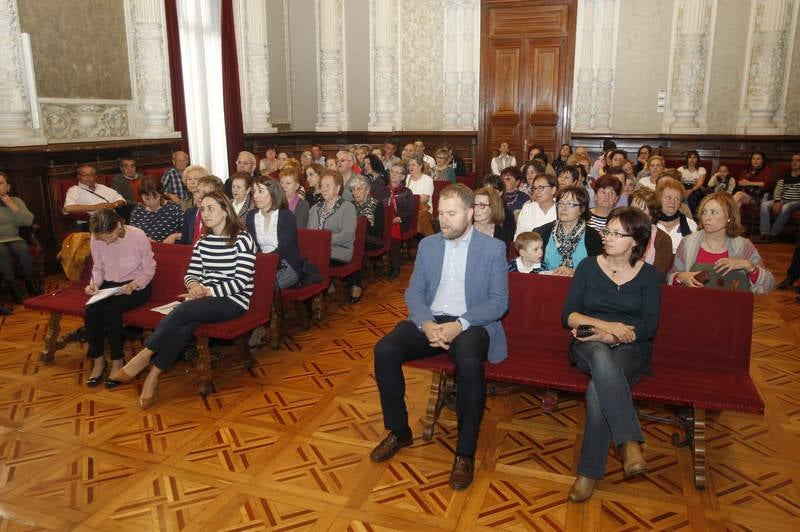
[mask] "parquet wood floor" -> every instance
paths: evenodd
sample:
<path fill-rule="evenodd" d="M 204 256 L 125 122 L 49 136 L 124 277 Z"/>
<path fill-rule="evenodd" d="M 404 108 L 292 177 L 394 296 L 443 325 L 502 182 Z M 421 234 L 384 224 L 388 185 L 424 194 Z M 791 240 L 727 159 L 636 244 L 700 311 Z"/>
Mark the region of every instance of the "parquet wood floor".
<path fill-rule="evenodd" d="M 281 351 L 261 350 L 253 375 L 236 366 L 217 383 L 217 393 L 205 399 L 196 394 L 193 378 L 180 363 L 161 383 L 158 406 L 144 413 L 136 407 L 137 386 L 91 390 L 81 385 L 88 372 L 84 346 L 72 344 L 57 354 L 55 365 L 45 366 L 38 359 L 47 316 L 17 308 L 14 315 L 0 318 L 0 531 L 35 530 L 135 531 L 288 530 L 381 531 L 412 530 L 800 530 L 800 306 L 789 291 L 757 298 L 751 372 L 768 407 L 764 417 L 734 413 L 712 413 L 708 420 L 709 483 L 703 493 L 693 488 L 690 452 L 670 445 L 671 427 L 655 422 L 643 422 L 650 475 L 626 482 L 618 459 L 611 454 L 606 477 L 589 503 L 578 505 L 566 502 L 580 445 L 584 405 L 582 397 L 565 395 L 555 413 L 541 411 L 539 389 L 490 398 L 481 431 L 476 482 L 467 492 L 455 493 L 447 485 L 456 434 L 454 415 L 446 411 L 431 443 L 419 440 L 387 464 L 371 464 L 367 454 L 384 433 L 372 366 L 372 347 L 406 313 L 402 294 L 411 268 L 407 265 L 401 278 L 392 283 L 380 280 L 368 285 L 360 305 L 328 305 L 325 324 L 289 334 Z M 407 397 L 412 420 L 418 420 L 425 411 L 430 374 L 407 369 Z M 787 243 L 763 247 L 767 262 L 781 280 L 792 250 Z M 65 330 L 79 325 L 79 320 L 64 318 Z M 50 289 L 65 282 L 55 276 L 47 282 Z M 642 405 L 647 412 L 661 412 L 659 405 Z"/>

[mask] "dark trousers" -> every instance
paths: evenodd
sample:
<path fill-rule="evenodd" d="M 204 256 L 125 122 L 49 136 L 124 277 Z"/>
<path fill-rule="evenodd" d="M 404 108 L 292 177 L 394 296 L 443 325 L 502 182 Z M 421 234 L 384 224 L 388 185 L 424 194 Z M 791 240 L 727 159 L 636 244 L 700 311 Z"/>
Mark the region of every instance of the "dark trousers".
<path fill-rule="evenodd" d="M 221 297 L 205 297 L 183 302 L 170 312 L 159 324 L 152 335 L 145 341 L 145 346 L 156 353 L 152 359 L 155 366 L 163 371 L 171 369 L 179 357 L 182 351 L 191 339 L 195 330 L 204 323 L 210 323 L 231 320 L 244 314 L 245 309 L 229 298 Z"/>
<path fill-rule="evenodd" d="M 576 342 L 572 343 L 569 352 L 571 361 L 582 371 L 590 375 L 591 379 L 586 392 L 586 419 L 584 427 L 578 474 L 592 479 L 603 479 L 609 446 L 612 441 L 617 446 L 627 441 L 643 441 L 642 435 L 636 411 L 634 407 L 630 389 L 637 382 L 649 371 L 651 358 L 642 352 L 641 344 L 621 344 L 615 347 L 599 342 Z"/>
<path fill-rule="evenodd" d="M 86 307 L 84 316 L 89 358 L 97 358 L 103 356 L 104 346 L 104 340 L 107 336 L 112 360 L 123 360 L 124 330 L 122 320 L 123 313 L 143 305 L 149 298 L 151 294 L 151 287 L 148 283 L 146 287 L 135 291 L 129 295 L 118 295 L 107 298 Z M 100 288 L 102 289 L 125 285 L 129 282 L 115 282 L 105 281 Z"/>
<path fill-rule="evenodd" d="M 443 349 L 431 347 L 425 334 L 412 321 L 402 321 L 387 335 L 376 344 L 374 352 L 375 374 L 379 390 L 385 428 L 398 434 L 402 434 L 409 430 L 408 415 L 404 398 L 405 384 L 402 366 L 404 362 L 426 358 L 442 353 Z M 450 345 L 448 355 L 455 364 L 455 374 L 458 388 L 456 406 L 459 433 L 456 454 L 472 457 L 476 452 L 479 430 L 485 405 L 486 389 L 483 364 L 487 357 L 489 344 L 489 335 L 483 327 L 473 326 L 457 336 Z M 436 321 L 454 321 L 449 317 L 444 317 Z"/>
<path fill-rule="evenodd" d="M 25 279 L 30 280 L 35 277 L 33 259 L 28 245 L 25 241 L 19 240 L 0 244 L 0 275 L 3 281 L 10 283 L 14 282 L 14 271 L 13 256 L 17 257 Z"/>
<path fill-rule="evenodd" d="M 800 243 L 795 248 L 791 262 L 789 267 L 787 271 L 787 278 L 793 283 L 799 279 L 800 279 Z"/>
<path fill-rule="evenodd" d="M 393 270 L 399 270 L 401 261 L 401 240 L 392 238 L 390 248 L 390 265 Z"/>

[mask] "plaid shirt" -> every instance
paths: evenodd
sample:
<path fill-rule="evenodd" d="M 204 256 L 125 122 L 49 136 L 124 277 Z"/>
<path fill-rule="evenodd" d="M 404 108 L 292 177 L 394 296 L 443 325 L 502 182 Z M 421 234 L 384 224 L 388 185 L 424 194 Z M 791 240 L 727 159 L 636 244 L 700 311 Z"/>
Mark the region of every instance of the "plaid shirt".
<path fill-rule="evenodd" d="M 173 194 L 184 200 L 188 199 L 190 195 L 181 178 L 180 174 L 175 167 L 170 167 L 164 174 L 162 178 L 162 182 L 164 193 L 169 194 Z"/>

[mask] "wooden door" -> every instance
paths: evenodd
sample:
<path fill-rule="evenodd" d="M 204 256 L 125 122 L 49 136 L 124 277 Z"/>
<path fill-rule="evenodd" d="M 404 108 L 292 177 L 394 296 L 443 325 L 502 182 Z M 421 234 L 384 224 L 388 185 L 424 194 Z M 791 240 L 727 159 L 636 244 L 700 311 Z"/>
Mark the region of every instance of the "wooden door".
<path fill-rule="evenodd" d="M 489 171 L 489 164 L 501 142 L 507 141 L 520 166 L 527 159 L 526 152 L 532 145 L 541 145 L 552 159 L 561 143 L 566 142 L 569 136 L 569 128 L 575 33 L 576 0 L 530 0 L 523 2 L 503 0 L 482 0 L 481 79 L 481 101 L 477 168 L 480 175 Z"/>

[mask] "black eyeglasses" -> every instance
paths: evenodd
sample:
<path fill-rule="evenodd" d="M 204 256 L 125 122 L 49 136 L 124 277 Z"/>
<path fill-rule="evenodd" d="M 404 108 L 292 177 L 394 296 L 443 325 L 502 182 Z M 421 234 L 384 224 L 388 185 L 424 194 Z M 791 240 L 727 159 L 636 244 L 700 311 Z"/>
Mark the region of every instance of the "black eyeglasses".
<path fill-rule="evenodd" d="M 614 239 L 618 239 L 624 237 L 630 237 L 634 236 L 632 234 L 622 233 L 615 231 L 611 231 L 606 228 L 605 228 L 601 230 L 601 233 L 603 237 L 608 237 L 610 236 L 614 238 Z"/>

